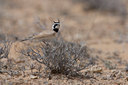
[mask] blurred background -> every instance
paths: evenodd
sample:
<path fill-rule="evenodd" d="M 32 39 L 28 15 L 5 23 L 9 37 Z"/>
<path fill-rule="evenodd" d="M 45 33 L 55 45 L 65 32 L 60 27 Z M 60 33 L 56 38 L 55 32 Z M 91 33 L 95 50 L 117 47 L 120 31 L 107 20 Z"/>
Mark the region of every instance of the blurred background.
<path fill-rule="evenodd" d="M 108 40 L 112 41 L 113 40 L 117 42 L 128 42 L 128 20 L 127 16 L 128 6 L 128 0 L 37 0 L 0 0 L 0 40 L 4 40 L 6 36 L 11 40 L 15 40 L 24 38 L 35 33 L 41 32 L 43 29 L 41 28 L 44 27 L 50 30 L 52 23 L 49 19 L 49 18 L 53 18 L 55 20 L 60 19 L 61 21 L 61 33 L 64 39 L 69 41 L 80 42 L 85 43 L 86 42 L 90 44 L 93 43 L 97 42 L 101 42 L 103 40 Z M 39 27 L 39 22 L 41 23 L 42 27 Z"/>

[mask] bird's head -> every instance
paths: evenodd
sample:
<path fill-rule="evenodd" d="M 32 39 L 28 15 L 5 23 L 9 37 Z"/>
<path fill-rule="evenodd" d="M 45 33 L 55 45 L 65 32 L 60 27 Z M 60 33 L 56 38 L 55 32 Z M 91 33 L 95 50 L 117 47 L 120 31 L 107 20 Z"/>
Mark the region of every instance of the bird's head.
<path fill-rule="evenodd" d="M 58 21 L 53 21 L 53 23 L 52 27 L 53 31 L 58 32 L 59 32 L 60 26 L 60 20 L 58 18 Z"/>

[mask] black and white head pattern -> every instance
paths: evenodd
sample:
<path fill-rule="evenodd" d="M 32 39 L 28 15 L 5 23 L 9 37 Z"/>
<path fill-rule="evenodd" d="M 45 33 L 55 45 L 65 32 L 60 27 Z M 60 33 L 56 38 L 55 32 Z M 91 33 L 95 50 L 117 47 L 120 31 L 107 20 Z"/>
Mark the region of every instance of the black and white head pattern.
<path fill-rule="evenodd" d="M 52 26 L 52 29 L 56 32 L 58 32 L 60 27 L 60 22 L 59 19 L 56 23 L 55 20 Z"/>

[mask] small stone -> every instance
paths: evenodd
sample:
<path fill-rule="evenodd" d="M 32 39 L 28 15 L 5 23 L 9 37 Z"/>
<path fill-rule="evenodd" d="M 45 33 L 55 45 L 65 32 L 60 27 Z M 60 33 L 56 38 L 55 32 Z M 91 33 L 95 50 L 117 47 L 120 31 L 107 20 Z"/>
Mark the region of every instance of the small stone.
<path fill-rule="evenodd" d="M 80 72 L 85 74 L 86 75 L 88 73 L 101 73 L 103 69 L 99 66 L 95 65 L 96 66 L 92 66 L 81 71 Z"/>
<path fill-rule="evenodd" d="M 38 77 L 39 76 L 31 75 L 30 74 L 30 78 L 33 79 L 37 79 Z"/>
<path fill-rule="evenodd" d="M 97 66 L 93 66 L 90 70 L 91 72 L 96 73 L 101 73 L 102 72 L 102 68 L 96 65 Z"/>

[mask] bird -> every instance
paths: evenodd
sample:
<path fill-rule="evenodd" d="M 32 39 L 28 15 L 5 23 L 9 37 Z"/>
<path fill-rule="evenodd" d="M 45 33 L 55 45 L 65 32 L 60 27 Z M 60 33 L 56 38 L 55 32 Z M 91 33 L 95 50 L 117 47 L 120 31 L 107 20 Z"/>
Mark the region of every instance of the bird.
<path fill-rule="evenodd" d="M 52 39 L 56 37 L 57 37 L 57 35 L 60 29 L 60 21 L 58 18 L 58 21 L 53 21 L 52 29 L 46 29 L 41 32 L 38 34 L 36 34 L 25 39 L 21 40 L 22 41 L 32 40 L 37 41 L 47 40 Z"/>

